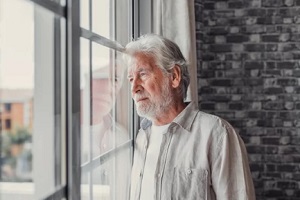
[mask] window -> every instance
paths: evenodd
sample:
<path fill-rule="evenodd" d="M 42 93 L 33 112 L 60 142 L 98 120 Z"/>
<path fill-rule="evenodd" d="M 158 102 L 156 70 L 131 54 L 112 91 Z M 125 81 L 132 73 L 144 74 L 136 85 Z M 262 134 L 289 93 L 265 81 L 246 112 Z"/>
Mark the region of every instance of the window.
<path fill-rule="evenodd" d="M 81 11 L 80 22 L 81 30 L 80 47 L 81 73 L 80 80 L 81 108 L 81 199 L 128 199 L 129 180 L 131 168 L 132 146 L 132 111 L 132 103 L 129 92 L 129 87 L 125 77 L 126 68 L 118 61 L 122 55 L 119 51 L 130 39 L 131 33 L 131 1 L 118 0 L 118 1 L 105 0 L 101 1 L 93 0 L 90 1 L 80 0 Z"/>
<path fill-rule="evenodd" d="M 126 79 L 126 67 L 120 62 L 122 47 L 139 34 L 138 27 L 138 0 L 74 0 L 70 1 L 60 0 L 0 0 L 0 88 L 1 100 L 5 101 L 4 111 L 11 110 L 10 123 L 2 118 L 5 127 L 9 126 L 11 130 L 1 130 L 1 156 L 0 199 L 82 199 L 127 199 L 133 151 L 133 134 L 136 130 L 136 117 L 134 113 L 134 107 L 130 95 L 129 85 Z"/>
<path fill-rule="evenodd" d="M 4 104 L 5 110 L 6 112 L 10 112 L 11 110 L 11 103 L 6 103 Z"/>
<path fill-rule="evenodd" d="M 11 120 L 10 119 L 6 119 L 5 122 L 5 129 L 10 130 L 11 128 Z"/>

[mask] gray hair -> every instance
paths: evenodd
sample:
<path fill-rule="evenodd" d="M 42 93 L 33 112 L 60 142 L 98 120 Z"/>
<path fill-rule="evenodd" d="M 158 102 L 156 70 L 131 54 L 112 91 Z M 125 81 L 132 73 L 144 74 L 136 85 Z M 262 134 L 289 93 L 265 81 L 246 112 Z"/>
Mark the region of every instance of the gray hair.
<path fill-rule="evenodd" d="M 158 35 L 154 34 L 147 34 L 142 36 L 135 41 L 128 43 L 125 48 L 125 53 L 132 56 L 137 53 L 143 53 L 147 55 L 153 56 L 156 61 L 156 65 L 165 73 L 169 75 L 171 74 L 171 71 L 176 65 L 180 67 L 181 71 L 181 80 L 179 88 L 179 91 L 184 100 L 187 95 L 187 90 L 190 82 L 190 78 L 188 70 L 188 65 L 180 49 L 177 44 L 168 39 Z"/>

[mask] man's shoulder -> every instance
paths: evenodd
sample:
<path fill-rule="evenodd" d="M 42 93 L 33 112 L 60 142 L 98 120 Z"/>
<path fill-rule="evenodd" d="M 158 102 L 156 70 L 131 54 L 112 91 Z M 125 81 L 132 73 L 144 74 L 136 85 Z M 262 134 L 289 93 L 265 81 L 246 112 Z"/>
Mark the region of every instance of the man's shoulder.
<path fill-rule="evenodd" d="M 212 114 L 199 110 L 194 122 L 195 125 L 198 125 L 198 127 L 205 128 L 207 131 L 208 129 L 213 131 L 214 130 L 220 132 L 228 132 L 225 130 L 231 129 L 232 127 L 229 122 L 226 121 L 226 120 L 219 116 Z"/>
<path fill-rule="evenodd" d="M 222 118 L 216 115 L 212 114 L 199 110 L 195 120 L 196 120 L 195 122 L 207 123 L 207 125 L 212 125 L 219 122 L 222 122 L 223 120 Z"/>

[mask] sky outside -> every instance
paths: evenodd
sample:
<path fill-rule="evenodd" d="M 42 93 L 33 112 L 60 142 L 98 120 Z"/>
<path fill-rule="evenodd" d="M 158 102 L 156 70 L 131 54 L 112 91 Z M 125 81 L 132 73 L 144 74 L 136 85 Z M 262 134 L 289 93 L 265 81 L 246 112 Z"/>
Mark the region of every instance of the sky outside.
<path fill-rule="evenodd" d="M 18 88 L 33 88 L 34 72 L 34 47 L 34 35 L 33 12 L 33 7 L 30 2 L 17 0 L 0 0 L 0 18 L 1 16 L 0 25 L 0 88 L 9 88 L 13 89 Z"/>

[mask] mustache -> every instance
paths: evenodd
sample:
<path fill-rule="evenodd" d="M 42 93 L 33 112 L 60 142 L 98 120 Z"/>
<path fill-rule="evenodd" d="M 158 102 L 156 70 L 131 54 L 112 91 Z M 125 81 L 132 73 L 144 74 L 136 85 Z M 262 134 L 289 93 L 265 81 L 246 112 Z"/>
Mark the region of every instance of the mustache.
<path fill-rule="evenodd" d="M 133 97 L 134 101 L 137 102 L 142 99 L 149 98 L 149 95 L 145 93 L 142 94 L 138 93 L 140 94 L 135 94 Z"/>

